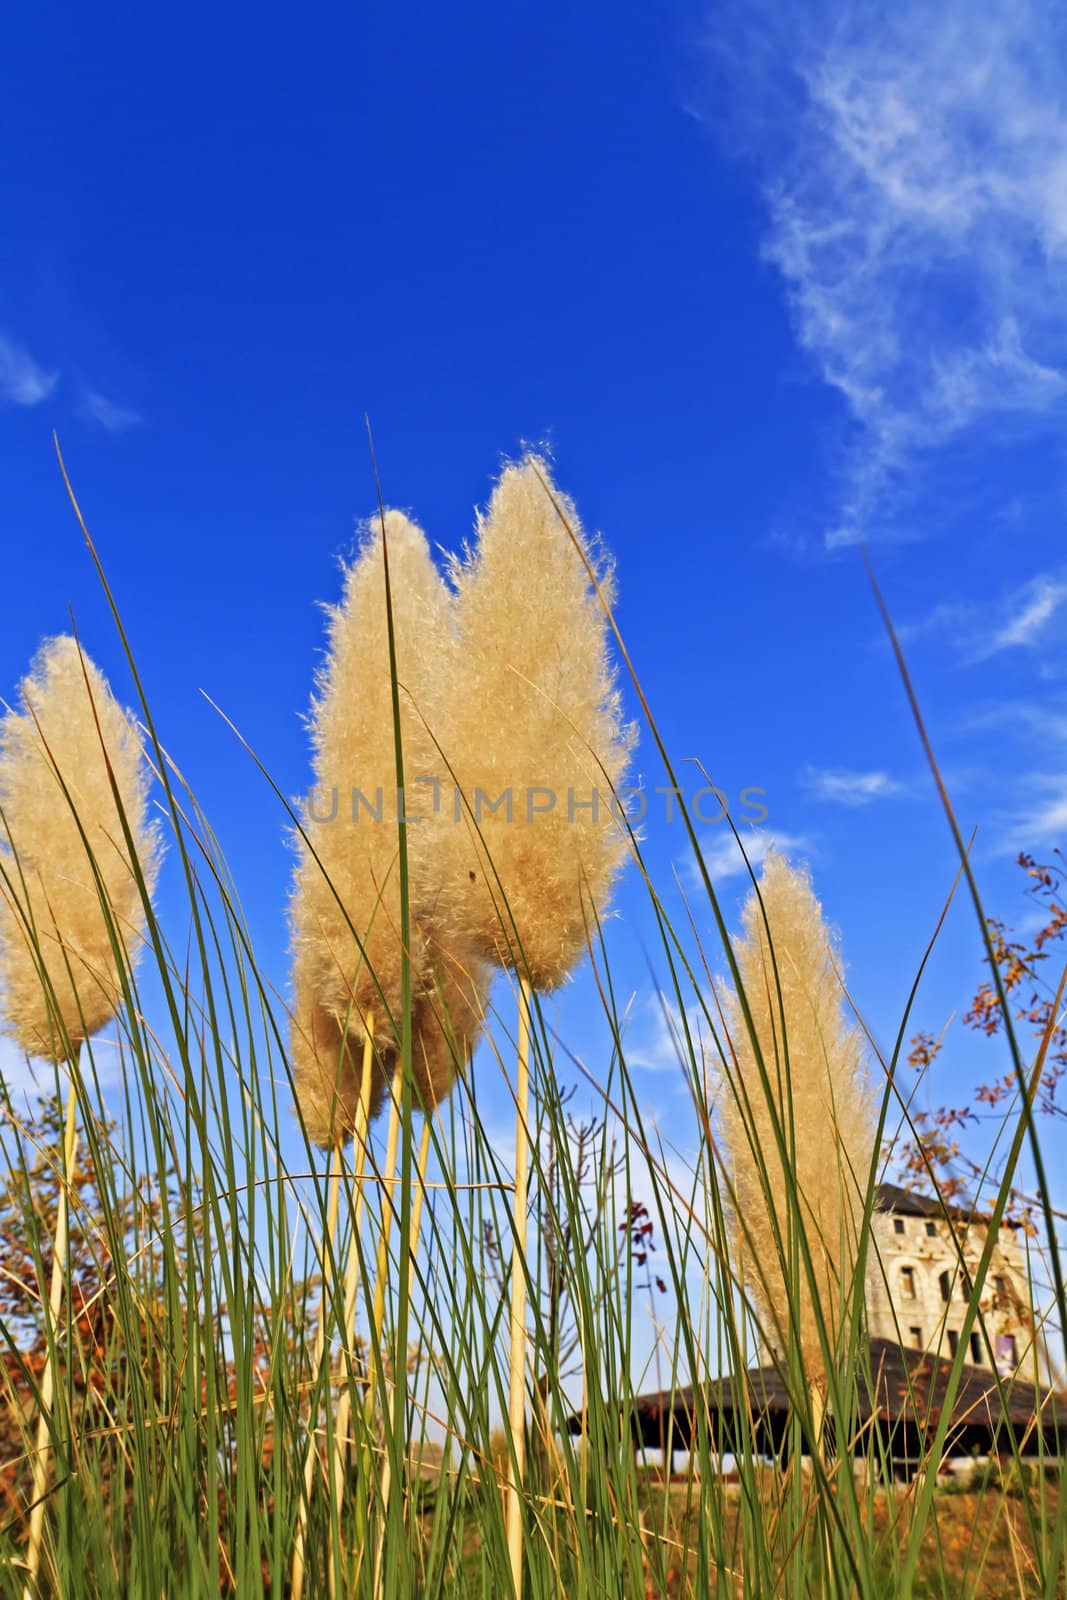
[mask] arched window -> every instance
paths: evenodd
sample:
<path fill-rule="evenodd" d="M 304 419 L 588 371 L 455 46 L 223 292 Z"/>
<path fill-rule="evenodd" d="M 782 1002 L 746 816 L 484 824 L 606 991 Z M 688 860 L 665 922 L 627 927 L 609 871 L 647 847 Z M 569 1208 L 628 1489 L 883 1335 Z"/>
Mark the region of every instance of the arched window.
<path fill-rule="evenodd" d="M 941 1272 L 939 1279 L 939 1283 L 942 1300 L 946 1303 L 949 1301 L 951 1293 L 951 1274 L 946 1270 Z"/>

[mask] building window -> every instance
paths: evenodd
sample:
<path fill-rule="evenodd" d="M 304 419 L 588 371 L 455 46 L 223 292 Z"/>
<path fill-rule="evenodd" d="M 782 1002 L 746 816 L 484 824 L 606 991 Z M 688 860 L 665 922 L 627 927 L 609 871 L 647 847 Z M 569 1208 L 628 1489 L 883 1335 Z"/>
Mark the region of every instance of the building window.
<path fill-rule="evenodd" d="M 993 1280 L 994 1292 L 998 1301 L 1004 1302 L 1009 1299 L 1009 1294 L 1007 1281 L 1005 1277 L 997 1275 Z"/>
<path fill-rule="evenodd" d="M 937 1232 L 936 1223 L 928 1220 L 925 1226 L 926 1235 L 931 1238 L 936 1237 Z"/>
<path fill-rule="evenodd" d="M 951 1357 L 955 1358 L 958 1351 L 959 1341 L 959 1334 L 957 1330 L 951 1329 L 947 1331 L 948 1346 Z"/>
<path fill-rule="evenodd" d="M 901 1279 L 902 1293 L 905 1298 L 912 1299 L 917 1298 L 914 1268 L 904 1266 L 901 1270 Z"/>
<path fill-rule="evenodd" d="M 905 1231 L 905 1225 L 903 1219 L 895 1216 L 894 1221 L 894 1230 L 896 1234 L 903 1235 Z"/>
<path fill-rule="evenodd" d="M 978 1332 L 973 1332 L 970 1337 L 970 1352 L 972 1363 L 980 1366 L 983 1362 L 983 1355 L 981 1338 Z"/>
<path fill-rule="evenodd" d="M 913 1326 L 909 1328 L 909 1338 L 911 1347 L 917 1350 L 922 1350 L 923 1346 L 922 1331 L 920 1326 Z"/>
<path fill-rule="evenodd" d="M 942 1300 L 946 1303 L 949 1301 L 951 1293 L 951 1275 L 947 1270 L 942 1272 L 939 1277 L 939 1283 Z"/>
<path fill-rule="evenodd" d="M 997 1369 L 1004 1375 L 1008 1375 L 1013 1372 L 1016 1366 L 1016 1346 L 1014 1334 L 1002 1334 L 997 1336 L 995 1344 Z"/>

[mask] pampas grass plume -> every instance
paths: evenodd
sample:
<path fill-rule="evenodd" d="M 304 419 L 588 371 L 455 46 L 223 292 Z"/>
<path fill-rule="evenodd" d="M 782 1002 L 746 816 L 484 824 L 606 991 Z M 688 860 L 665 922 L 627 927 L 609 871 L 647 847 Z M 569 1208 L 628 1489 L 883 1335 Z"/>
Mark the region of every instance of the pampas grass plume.
<path fill-rule="evenodd" d="M 759 888 L 748 896 L 735 955 L 767 1078 L 766 1090 L 737 995 L 729 996 L 725 1012 L 738 1082 L 725 1086 L 719 1114 L 730 1172 L 738 1250 L 766 1332 L 783 1352 L 791 1339 L 788 1307 L 793 1306 L 801 1354 L 808 1372 L 818 1374 L 824 1360 L 813 1298 L 802 1255 L 795 1279 L 789 1242 L 803 1226 L 826 1330 L 832 1341 L 852 1286 L 858 1236 L 875 1137 L 875 1115 L 860 1033 L 846 1018 L 837 943 L 825 923 L 808 874 L 774 851 L 766 857 Z M 784 1140 L 787 1157 L 784 1165 L 778 1139 Z"/>
<path fill-rule="evenodd" d="M 485 963 L 472 954 L 431 936 L 423 941 L 425 961 L 413 1010 L 412 1068 L 418 1095 L 427 1112 L 435 1108 L 448 1096 L 486 1022 L 491 975 Z"/>
<path fill-rule="evenodd" d="M 122 978 L 113 941 L 117 941 L 125 968 L 137 957 L 145 931 L 144 901 L 131 861 L 116 799 L 117 794 L 149 894 L 156 879 L 160 854 L 159 830 L 148 819 L 149 768 L 136 727 L 115 700 L 105 679 L 72 637 L 60 636 L 43 644 L 18 692 L 21 705 L 7 709 L 0 728 L 0 1007 L 19 1046 L 29 1055 L 64 1060 L 112 1018 L 122 998 Z"/>
<path fill-rule="evenodd" d="M 290 1054 L 295 1090 L 309 1139 L 326 1149 L 332 1147 L 355 1125 L 361 1093 L 362 1059 L 353 1057 L 353 1042 L 334 1013 L 325 1007 L 307 946 L 298 946 L 294 952 L 292 979 L 294 991 L 290 1033 Z M 384 1091 L 384 1080 L 379 1072 L 372 1079 L 371 1116 L 378 1110 Z"/>
<path fill-rule="evenodd" d="M 295 1088 L 309 1139 L 324 1148 L 330 1148 L 355 1128 L 362 1086 L 362 1051 L 356 1054 L 356 1036 L 325 1003 L 305 945 L 294 951 L 290 1054 Z M 449 1093 L 485 1021 L 489 977 L 481 963 L 462 968 L 452 954 L 437 947 L 434 962 L 421 972 L 412 1010 L 412 1068 L 418 1097 L 427 1112 L 437 1106 Z M 372 1121 L 381 1109 L 389 1073 L 395 1064 L 396 1046 L 387 1046 L 379 1055 L 372 1078 L 369 1117 Z"/>
<path fill-rule="evenodd" d="M 359 1094 L 361 1047 L 372 1018 L 376 1063 L 371 1115 L 380 1107 L 400 1043 L 403 962 L 395 745 L 382 527 L 367 526 L 361 551 L 346 574 L 342 601 L 329 612 L 328 652 L 310 717 L 316 801 L 306 828 L 315 855 L 301 838 L 291 910 L 295 1000 L 292 1049 L 296 1087 L 308 1130 L 321 1144 L 352 1131 Z M 447 1092 L 462 1061 L 486 987 L 484 968 L 476 959 L 447 955 L 432 931 L 440 894 L 431 828 L 434 788 L 413 780 L 440 774 L 441 761 L 435 740 L 452 678 L 454 635 L 449 594 L 421 529 L 396 510 L 384 513 L 405 774 L 412 982 L 413 1066 L 423 1101 L 431 1106 Z M 330 821 L 315 821 L 336 805 Z"/>
<path fill-rule="evenodd" d="M 485 960 L 521 971 L 540 990 L 557 988 L 580 959 L 627 851 L 625 833 L 612 813 L 612 792 L 624 775 L 635 733 L 622 720 L 610 654 L 606 611 L 590 580 L 583 549 L 596 571 L 604 603 L 615 596 L 612 568 L 583 533 L 572 503 L 554 490 L 546 461 L 531 455 L 505 469 L 478 526 L 475 549 L 453 565 L 459 654 L 450 728 L 455 762 L 468 809 L 466 824 L 453 828 L 445 846 L 451 853 L 449 911 L 457 937 Z M 512 794 L 511 814 L 487 808 L 506 790 Z"/>

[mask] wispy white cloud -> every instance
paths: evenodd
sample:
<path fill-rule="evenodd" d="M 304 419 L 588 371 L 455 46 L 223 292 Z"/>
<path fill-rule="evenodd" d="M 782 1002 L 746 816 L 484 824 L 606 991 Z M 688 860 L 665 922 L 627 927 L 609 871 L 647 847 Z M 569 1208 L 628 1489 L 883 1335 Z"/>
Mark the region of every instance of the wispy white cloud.
<path fill-rule="evenodd" d="M 143 419 L 137 411 L 112 402 L 97 391 L 87 390 L 83 396 L 83 409 L 86 416 L 111 432 L 122 432 L 141 424 Z"/>
<path fill-rule="evenodd" d="M 24 1101 L 26 1097 L 35 1098 L 45 1080 L 36 1075 L 32 1064 L 9 1036 L 0 1033 L 0 1079 L 15 1102 Z"/>
<path fill-rule="evenodd" d="M 59 374 L 45 369 L 21 346 L 0 333 L 0 397 L 19 406 L 34 407 L 50 397 L 59 380 Z"/>
<path fill-rule="evenodd" d="M 784 278 L 798 338 L 825 380 L 840 393 L 857 427 L 838 516 L 826 536 L 831 546 L 883 528 L 905 481 L 941 447 L 1008 413 L 1031 423 L 1061 409 L 1067 399 L 1067 57 L 1064 15 L 1056 0 L 944 0 L 934 8 L 917 0 L 815 3 L 789 11 L 770 0 L 739 0 L 716 11 L 742 98 L 769 112 L 752 144 L 761 159 L 770 220 L 765 252 Z"/>
<path fill-rule="evenodd" d="M 956 735 L 970 742 L 984 739 L 989 733 L 1006 734 L 1038 744 L 1046 752 L 1051 742 L 1067 742 L 1067 706 L 1061 697 L 1057 703 L 1044 696 L 1040 699 L 1021 699 L 1003 698 L 977 707 L 962 717 L 955 731 Z"/>
<path fill-rule="evenodd" d="M 1067 769 L 1057 770 L 1051 765 L 1042 770 L 1021 770 L 1010 774 L 999 794 L 999 802 L 987 817 L 985 826 L 979 836 L 979 847 L 986 858 L 1003 863 L 1017 859 L 1021 852 L 1032 853 L 1040 860 L 1047 860 L 1052 850 L 1067 851 Z M 1009 919 L 1014 927 L 1022 928 L 1021 913 Z"/>
<path fill-rule="evenodd" d="M 907 788 L 884 771 L 858 771 L 842 769 L 822 769 L 808 765 L 800 774 L 801 783 L 817 799 L 851 807 L 860 807 L 879 799 L 904 794 Z"/>
<path fill-rule="evenodd" d="M 988 653 L 993 654 L 1005 649 L 1033 644 L 1047 622 L 1051 619 L 1067 597 L 1067 583 L 1040 577 L 1017 595 L 1014 612 L 991 639 Z"/>
<path fill-rule="evenodd" d="M 1067 847 L 1067 775 L 1031 774 L 1019 785 L 1020 798 L 1016 812 L 1005 831 L 1001 842 L 1003 850 L 1013 853 L 1019 850 L 1050 846 Z"/>
<path fill-rule="evenodd" d="M 928 638 L 945 639 L 959 648 L 972 637 L 981 615 L 981 608 L 970 603 L 941 600 L 922 617 L 895 624 L 896 635 L 902 644 Z M 879 633 L 878 644 L 889 646 L 886 638 Z"/>
<path fill-rule="evenodd" d="M 897 631 L 903 643 L 930 637 L 949 641 L 965 664 L 979 663 L 1007 650 L 1040 646 L 1045 643 L 1049 625 L 1067 601 L 1067 579 L 1059 575 L 1044 573 L 1035 576 L 1008 594 L 986 604 L 941 602 L 923 618 L 901 625 Z"/>
<path fill-rule="evenodd" d="M 709 1061 L 708 1048 L 713 1051 L 706 1019 L 699 1007 L 689 1007 L 684 1019 L 678 1004 L 661 992 L 647 998 L 642 1009 L 629 1022 L 625 1042 L 627 1065 L 652 1073 L 690 1071 L 694 1058 L 700 1066 Z"/>
<path fill-rule="evenodd" d="M 34 1102 L 42 1096 L 54 1094 L 56 1079 L 56 1068 L 50 1061 L 34 1058 L 27 1058 L 15 1040 L 8 1034 L 0 1033 L 0 1078 L 14 1099 L 22 1104 Z M 84 1048 L 92 1053 L 91 1066 L 84 1069 L 91 1072 L 93 1080 L 105 1088 L 120 1081 L 122 1069 L 122 1052 L 115 1028 L 109 1028 L 98 1034 Z"/>
<path fill-rule="evenodd" d="M 723 830 L 701 839 L 701 852 L 713 886 L 730 879 L 747 875 L 748 869 L 734 836 Z M 761 866 L 769 850 L 774 849 L 793 855 L 810 850 L 809 842 L 803 837 L 770 830 L 744 830 L 740 834 L 750 864 L 755 871 Z"/>

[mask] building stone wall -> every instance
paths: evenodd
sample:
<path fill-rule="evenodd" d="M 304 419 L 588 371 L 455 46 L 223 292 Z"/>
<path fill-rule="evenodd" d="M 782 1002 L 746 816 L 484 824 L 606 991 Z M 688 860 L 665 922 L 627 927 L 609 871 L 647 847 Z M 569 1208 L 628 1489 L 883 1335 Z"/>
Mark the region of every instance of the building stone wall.
<path fill-rule="evenodd" d="M 959 1210 L 947 1221 L 941 1207 L 886 1184 L 880 1192 L 880 1207 L 873 1219 L 875 1250 L 869 1262 L 866 1293 L 869 1334 L 949 1357 L 956 1352 L 972 1290 L 972 1282 L 989 1232 L 985 1219 Z M 985 1327 L 974 1323 L 965 1360 L 1010 1376 L 1021 1364 L 1031 1379 L 1034 1371 L 1034 1332 L 1026 1257 L 1018 1230 L 1003 1223 L 980 1301 Z M 1039 1342 L 1038 1371 L 1044 1376 L 1045 1364 Z"/>

